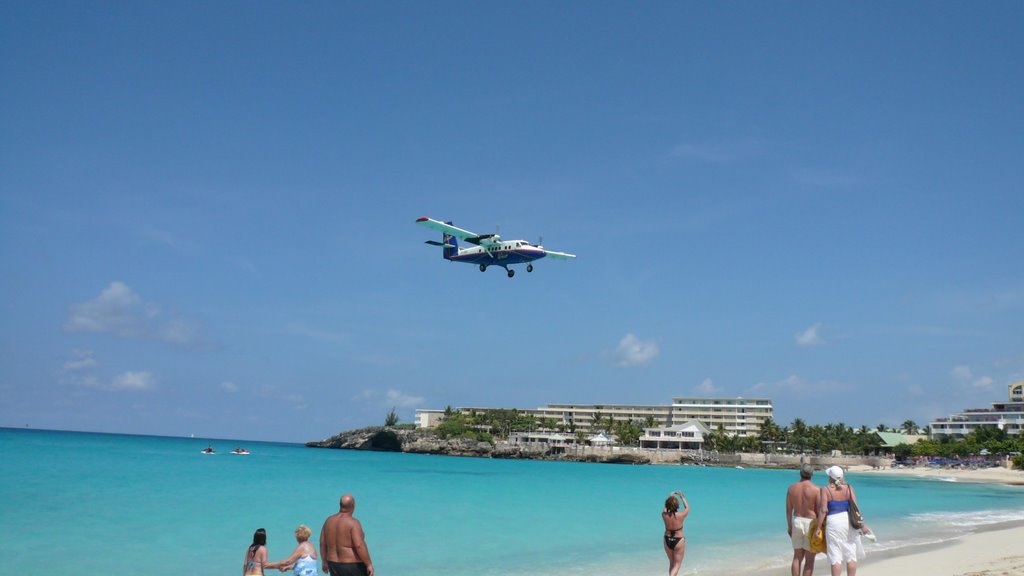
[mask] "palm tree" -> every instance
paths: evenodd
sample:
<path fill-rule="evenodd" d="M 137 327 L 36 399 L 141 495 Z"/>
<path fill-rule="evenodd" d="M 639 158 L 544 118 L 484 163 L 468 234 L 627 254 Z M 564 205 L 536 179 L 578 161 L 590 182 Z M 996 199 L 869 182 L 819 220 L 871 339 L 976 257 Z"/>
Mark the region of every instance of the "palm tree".
<path fill-rule="evenodd" d="M 761 425 L 759 438 L 762 444 L 773 447 L 785 440 L 785 435 L 783 430 L 776 424 L 772 418 L 767 418 Z"/>
<path fill-rule="evenodd" d="M 643 433 L 639 423 L 631 420 L 629 421 L 616 421 L 613 426 L 614 432 L 621 445 L 630 446 L 637 445 L 640 437 Z"/>
<path fill-rule="evenodd" d="M 805 449 L 807 445 L 807 426 L 804 420 L 796 417 L 789 426 L 790 432 L 789 436 L 791 445 L 801 450 Z"/>
<path fill-rule="evenodd" d="M 919 427 L 914 420 L 908 419 L 903 422 L 902 426 L 902 430 L 907 434 L 911 435 L 915 435 L 919 432 Z"/>
<path fill-rule="evenodd" d="M 398 424 L 399 420 L 399 416 L 397 415 L 395 407 L 392 408 L 386 417 L 385 423 L 385 427 L 392 427 Z"/>

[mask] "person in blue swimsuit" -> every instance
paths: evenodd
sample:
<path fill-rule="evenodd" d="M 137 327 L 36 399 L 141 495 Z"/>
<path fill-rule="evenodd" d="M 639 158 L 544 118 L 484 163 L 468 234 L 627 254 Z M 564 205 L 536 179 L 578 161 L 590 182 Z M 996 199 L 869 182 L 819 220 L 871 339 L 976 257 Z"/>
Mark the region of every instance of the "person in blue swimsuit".
<path fill-rule="evenodd" d="M 681 491 L 676 491 L 669 494 L 662 513 L 665 530 L 663 540 L 663 548 L 669 560 L 669 576 L 677 576 L 681 568 L 685 551 L 685 537 L 683 531 L 683 524 L 691 509 Z M 681 512 L 679 509 L 681 504 L 683 508 Z"/>
<path fill-rule="evenodd" d="M 317 555 L 316 548 L 309 542 L 312 532 L 306 525 L 299 525 L 295 531 L 295 538 L 298 544 L 296 548 L 290 556 L 283 560 L 266 564 L 265 568 L 271 569 L 276 568 L 282 571 L 293 570 L 295 576 L 319 576 L 317 565 Z"/>

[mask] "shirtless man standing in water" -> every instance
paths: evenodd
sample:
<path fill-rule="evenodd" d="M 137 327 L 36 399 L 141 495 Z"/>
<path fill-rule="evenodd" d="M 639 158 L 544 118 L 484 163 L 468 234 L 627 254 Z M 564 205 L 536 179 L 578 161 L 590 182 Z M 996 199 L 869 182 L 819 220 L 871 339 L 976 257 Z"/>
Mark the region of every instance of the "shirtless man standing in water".
<path fill-rule="evenodd" d="M 803 563 L 803 576 L 809 576 L 813 575 L 815 553 L 810 551 L 810 522 L 815 518 L 821 489 L 810 480 L 813 474 L 813 467 L 808 464 L 803 464 L 800 470 L 800 481 L 791 485 L 788 489 L 786 501 L 786 512 L 788 531 L 792 541 L 793 549 L 793 556 L 791 566 L 791 576 L 801 576 L 801 563 Z"/>
<path fill-rule="evenodd" d="M 340 500 L 340 511 L 326 519 L 320 534 L 320 550 L 323 572 L 332 576 L 373 576 L 374 570 L 361 524 L 353 515 L 355 508 L 355 498 L 350 494 L 344 494 Z"/>

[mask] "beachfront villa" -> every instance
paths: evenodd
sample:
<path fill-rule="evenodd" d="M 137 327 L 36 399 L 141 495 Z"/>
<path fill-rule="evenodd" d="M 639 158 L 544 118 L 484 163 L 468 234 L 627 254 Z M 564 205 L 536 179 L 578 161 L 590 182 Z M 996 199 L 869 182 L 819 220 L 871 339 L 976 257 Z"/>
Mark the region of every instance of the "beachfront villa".
<path fill-rule="evenodd" d="M 607 435 L 603 432 L 590 435 L 582 434 L 578 435 L 547 432 L 517 432 L 509 435 L 508 444 L 523 446 L 538 446 L 547 448 L 556 453 L 569 447 L 580 446 L 606 447 L 616 443 L 615 437 Z"/>
<path fill-rule="evenodd" d="M 602 427 L 595 425 L 598 419 L 605 423 L 610 421 L 638 422 L 645 426 L 645 437 L 648 430 L 670 431 L 674 426 L 685 425 L 696 420 L 705 430 L 702 435 L 721 428 L 725 433 L 737 436 L 758 436 L 763 423 L 774 415 L 771 399 L 758 398 L 754 399 L 719 397 L 704 398 L 696 397 L 674 397 L 671 404 L 663 405 L 573 404 L 551 404 L 535 409 L 516 409 L 521 415 L 544 419 L 570 432 L 598 433 Z M 443 416 L 443 411 L 422 409 L 416 411 L 417 426 L 423 428 L 435 427 Z M 490 409 L 477 407 L 458 408 L 461 413 L 481 413 Z M 651 443 L 668 436 L 648 436 Z"/>
<path fill-rule="evenodd" d="M 645 428 L 639 440 L 640 448 L 663 450 L 699 450 L 703 448 L 705 438 L 711 431 L 698 421 L 693 420 L 683 423 L 666 427 Z M 555 432 L 522 432 L 510 434 L 508 442 L 512 445 L 544 447 L 554 452 L 577 446 L 606 447 L 618 444 L 615 436 L 602 432 L 595 434 L 566 434 Z"/>
<path fill-rule="evenodd" d="M 699 450 L 703 448 L 705 438 L 711 431 L 699 421 L 692 420 L 687 422 L 668 427 L 644 428 L 644 434 L 640 438 L 640 447 L 644 448 L 664 450 Z"/>
<path fill-rule="evenodd" d="M 879 440 L 878 448 L 874 452 L 876 455 L 881 454 L 892 455 L 900 445 L 911 445 L 928 437 L 922 434 L 918 434 L 912 435 L 899 432 L 880 432 L 876 430 L 872 432 Z"/>
<path fill-rule="evenodd" d="M 1009 402 L 999 402 L 993 403 L 991 408 L 966 409 L 962 412 L 938 419 L 928 425 L 929 436 L 933 438 L 950 437 L 960 439 L 976 429 L 987 427 L 995 427 L 1003 430 L 1010 436 L 1021 436 L 1024 429 L 1024 380 L 1010 385 L 1008 389 Z"/>

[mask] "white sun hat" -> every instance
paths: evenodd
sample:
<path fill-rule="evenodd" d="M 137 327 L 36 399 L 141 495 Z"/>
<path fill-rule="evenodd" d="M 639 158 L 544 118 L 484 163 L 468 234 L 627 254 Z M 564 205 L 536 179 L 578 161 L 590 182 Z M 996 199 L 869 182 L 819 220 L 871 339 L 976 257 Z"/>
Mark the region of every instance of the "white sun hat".
<path fill-rule="evenodd" d="M 826 470 L 826 474 L 832 479 L 837 482 L 841 481 L 844 477 L 844 473 L 842 468 L 838 466 L 831 466 Z"/>

